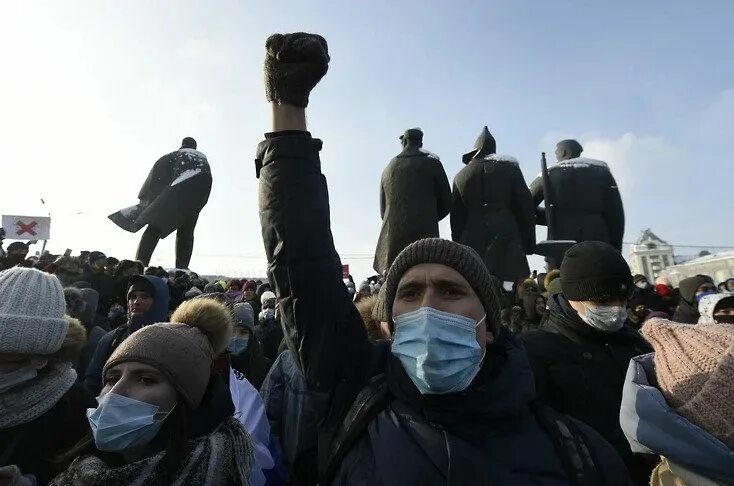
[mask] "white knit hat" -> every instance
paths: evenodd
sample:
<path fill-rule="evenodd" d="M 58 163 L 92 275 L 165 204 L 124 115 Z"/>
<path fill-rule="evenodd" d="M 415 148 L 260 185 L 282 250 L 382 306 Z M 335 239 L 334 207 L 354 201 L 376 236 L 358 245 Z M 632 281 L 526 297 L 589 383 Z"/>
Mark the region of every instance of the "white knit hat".
<path fill-rule="evenodd" d="M 64 318 L 66 308 L 63 290 L 58 278 L 35 269 L 15 267 L 0 273 L 0 352 L 5 353 L 50 355 L 60 349 L 67 333 L 68 323 Z"/>

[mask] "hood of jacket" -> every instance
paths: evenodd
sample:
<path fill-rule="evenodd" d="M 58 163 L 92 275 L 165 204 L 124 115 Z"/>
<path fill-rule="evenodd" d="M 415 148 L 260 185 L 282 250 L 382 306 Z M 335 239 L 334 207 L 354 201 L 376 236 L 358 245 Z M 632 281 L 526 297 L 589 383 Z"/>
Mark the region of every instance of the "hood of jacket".
<path fill-rule="evenodd" d="M 170 296 L 167 283 L 161 278 L 149 275 L 141 275 L 131 277 L 129 286 L 131 286 L 136 279 L 145 279 L 153 286 L 155 293 L 151 307 L 148 312 L 141 316 L 129 319 L 132 325 L 132 332 L 150 324 L 168 321 L 168 316 Z"/>
<path fill-rule="evenodd" d="M 695 295 L 698 288 L 705 283 L 714 283 L 710 277 L 703 275 L 699 275 L 682 280 L 679 284 L 680 297 L 689 304 L 695 304 Z"/>
<path fill-rule="evenodd" d="M 662 393 L 656 386 L 654 363 L 654 352 L 631 359 L 623 390 L 622 404 L 620 412 L 620 423 L 633 452 L 661 455 L 673 462 L 681 465 L 709 478 L 727 483 L 734 482 L 734 452 L 712 435 L 676 413 L 667 403 Z"/>
<path fill-rule="evenodd" d="M 697 324 L 715 324 L 714 313 L 715 310 L 720 301 L 726 298 L 732 297 L 734 295 L 727 293 L 719 293 L 705 296 L 699 302 L 698 308 L 700 316 Z"/>

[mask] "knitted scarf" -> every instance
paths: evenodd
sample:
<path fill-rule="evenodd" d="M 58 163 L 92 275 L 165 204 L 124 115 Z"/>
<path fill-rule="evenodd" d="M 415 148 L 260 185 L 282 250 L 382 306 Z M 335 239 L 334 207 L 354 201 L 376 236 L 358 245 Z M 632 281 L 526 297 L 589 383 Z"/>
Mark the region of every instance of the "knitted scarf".
<path fill-rule="evenodd" d="M 73 385 L 77 376 L 70 363 L 66 362 L 52 366 L 47 372 L 40 375 L 22 386 L 8 390 L 0 395 L 0 429 L 6 429 L 30 422 L 43 415 L 53 407 Z"/>
<path fill-rule="evenodd" d="M 235 484 L 240 485 L 249 485 L 253 460 L 254 446 L 250 436 L 236 419 L 229 417 L 212 434 L 190 441 L 186 454 L 172 478 L 168 478 L 165 483 L 175 485 L 198 486 L 211 486 Z M 163 484 L 161 460 L 166 452 L 162 451 L 154 455 L 133 463 L 120 466 L 110 466 L 95 455 L 87 455 L 76 458 L 66 471 L 52 481 L 50 485 L 82 484 L 92 486 L 113 484 L 142 486 Z"/>

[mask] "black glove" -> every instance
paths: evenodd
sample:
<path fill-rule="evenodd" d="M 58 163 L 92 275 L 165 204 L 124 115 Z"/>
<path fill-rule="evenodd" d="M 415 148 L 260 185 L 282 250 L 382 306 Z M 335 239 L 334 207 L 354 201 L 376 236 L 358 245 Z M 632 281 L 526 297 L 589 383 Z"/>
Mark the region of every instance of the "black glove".
<path fill-rule="evenodd" d="M 309 95 L 311 91 L 328 70 L 328 64 L 330 60 L 327 43 L 324 38 L 316 34 L 300 33 L 270 35 L 266 42 L 266 56 L 264 68 L 265 73 L 266 95 L 268 101 L 280 104 L 287 104 L 304 108 L 308 105 Z"/>

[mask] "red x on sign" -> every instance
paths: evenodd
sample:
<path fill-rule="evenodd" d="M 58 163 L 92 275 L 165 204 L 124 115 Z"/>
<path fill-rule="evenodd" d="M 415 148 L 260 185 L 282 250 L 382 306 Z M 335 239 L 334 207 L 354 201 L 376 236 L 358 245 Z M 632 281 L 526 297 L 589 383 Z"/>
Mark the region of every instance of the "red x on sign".
<path fill-rule="evenodd" d="M 19 237 L 25 233 L 29 233 L 32 237 L 37 235 L 35 228 L 37 226 L 37 222 L 33 221 L 27 224 L 19 220 L 15 222 L 18 228 L 16 233 Z"/>

